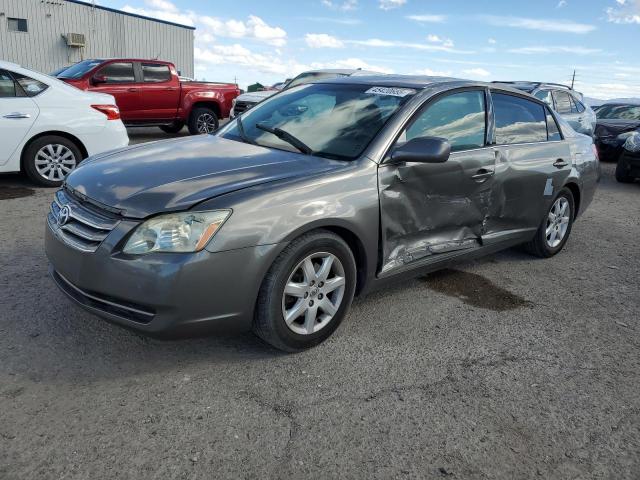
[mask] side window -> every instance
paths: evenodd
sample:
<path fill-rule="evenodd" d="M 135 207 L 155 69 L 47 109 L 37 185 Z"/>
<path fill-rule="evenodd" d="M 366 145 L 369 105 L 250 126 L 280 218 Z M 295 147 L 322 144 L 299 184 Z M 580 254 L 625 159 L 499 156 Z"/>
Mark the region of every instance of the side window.
<path fill-rule="evenodd" d="M 14 73 L 13 76 L 17 82 L 23 89 L 27 96 L 34 97 L 45 91 L 45 90 L 50 87 L 46 84 L 37 80 L 20 74 Z"/>
<path fill-rule="evenodd" d="M 446 138 L 450 142 L 452 151 L 458 151 L 482 147 L 485 145 L 486 129 L 485 96 L 483 91 L 466 91 L 445 96 L 433 102 L 413 120 L 402 136 L 400 141 L 408 141 L 414 138 L 429 136 Z"/>
<path fill-rule="evenodd" d="M 553 116 L 548 108 L 545 109 L 546 113 L 547 135 L 547 139 L 550 141 L 557 141 L 562 139 L 558 126 Z"/>
<path fill-rule="evenodd" d="M 549 107 L 554 108 L 553 100 L 552 95 L 550 90 L 540 90 L 534 94 L 535 97 L 545 102 Z"/>
<path fill-rule="evenodd" d="M 16 97 L 16 88 L 15 83 L 13 79 L 7 72 L 0 70 L 0 98 L 7 98 Z"/>
<path fill-rule="evenodd" d="M 572 105 L 570 96 L 567 92 L 563 91 L 554 91 L 554 95 L 556 103 L 556 111 L 561 114 L 567 114 L 571 113 L 572 109 Z"/>
<path fill-rule="evenodd" d="M 96 75 L 105 77 L 105 82 L 110 84 L 119 83 L 131 83 L 135 82 L 134 68 L 132 63 L 118 62 L 109 64 L 100 70 Z"/>
<path fill-rule="evenodd" d="M 494 110 L 496 143 L 499 145 L 538 142 L 542 142 L 547 140 L 547 129 L 544 108 L 542 105 L 520 97 L 493 92 L 492 95 Z"/>
<path fill-rule="evenodd" d="M 574 102 L 577 109 L 577 112 L 580 113 L 584 112 L 586 108 L 583 103 L 574 97 L 572 97 L 573 101 Z"/>
<path fill-rule="evenodd" d="M 169 67 L 166 65 L 160 64 L 146 63 L 142 63 L 142 67 L 143 79 L 144 82 L 156 83 L 170 81 L 171 79 L 171 73 Z"/>

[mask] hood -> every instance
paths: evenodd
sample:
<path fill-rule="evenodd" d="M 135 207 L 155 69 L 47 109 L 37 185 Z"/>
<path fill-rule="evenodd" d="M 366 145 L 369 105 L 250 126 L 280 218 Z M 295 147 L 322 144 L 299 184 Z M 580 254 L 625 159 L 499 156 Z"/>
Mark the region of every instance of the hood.
<path fill-rule="evenodd" d="M 266 148 L 208 135 L 160 141 L 136 146 L 92 158 L 84 162 L 67 177 L 66 184 L 74 190 L 101 204 L 120 210 L 125 217 L 142 218 L 162 212 L 185 210 L 205 200 L 234 191 L 269 182 L 297 177 L 306 177 L 343 168 L 349 163 Z"/>
<path fill-rule="evenodd" d="M 237 97 L 237 101 L 241 101 L 255 103 L 259 102 L 279 92 L 276 90 L 266 90 L 264 91 L 259 91 L 255 92 L 245 93 Z"/>
<path fill-rule="evenodd" d="M 622 133 L 635 130 L 640 129 L 640 121 L 636 120 L 622 119 L 597 119 L 596 135 L 599 137 L 606 136 L 616 136 Z"/>

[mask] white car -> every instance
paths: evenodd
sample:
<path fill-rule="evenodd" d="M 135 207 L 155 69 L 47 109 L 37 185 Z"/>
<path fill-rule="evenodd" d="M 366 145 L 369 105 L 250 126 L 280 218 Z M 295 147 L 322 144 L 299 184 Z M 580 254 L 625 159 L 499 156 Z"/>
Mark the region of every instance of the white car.
<path fill-rule="evenodd" d="M 8 62 L 0 61 L 0 172 L 24 172 L 35 182 L 45 186 L 53 187 L 61 185 L 67 175 L 86 157 L 127 146 L 129 141 L 126 129 L 120 119 L 120 113 L 112 96 L 80 90 L 52 77 L 29 70 Z"/>

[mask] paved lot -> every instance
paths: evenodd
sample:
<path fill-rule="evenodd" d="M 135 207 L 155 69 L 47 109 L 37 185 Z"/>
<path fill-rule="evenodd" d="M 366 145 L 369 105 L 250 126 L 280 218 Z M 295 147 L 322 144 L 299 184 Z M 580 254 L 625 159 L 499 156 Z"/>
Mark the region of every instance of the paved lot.
<path fill-rule="evenodd" d="M 560 478 L 640 479 L 640 280 L 640 184 L 621 185 L 612 180 L 613 165 L 605 164 L 603 181 L 593 206 L 576 225 L 565 251 L 552 260 L 540 260 L 512 250 L 358 299 L 344 324 L 326 344 L 300 355 L 284 355 L 273 351 L 250 335 L 169 342 L 150 340 L 101 321 L 72 306 L 49 281 L 43 246 L 44 217 L 53 190 L 34 190 L 21 176 L 0 176 L 0 314 L 0 479 L 11 479 L 329 478 Z M 131 137 L 136 140 L 154 134 L 138 132 Z"/>

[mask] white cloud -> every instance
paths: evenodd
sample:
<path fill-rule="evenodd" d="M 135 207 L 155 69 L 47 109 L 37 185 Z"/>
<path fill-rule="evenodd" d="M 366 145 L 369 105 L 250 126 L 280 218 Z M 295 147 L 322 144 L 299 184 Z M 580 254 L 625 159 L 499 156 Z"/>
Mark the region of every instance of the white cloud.
<path fill-rule="evenodd" d="M 453 75 L 453 72 L 449 70 L 445 71 L 433 70 L 429 68 L 425 68 L 414 71 L 413 74 L 418 75 L 434 76 L 438 76 L 449 77 Z"/>
<path fill-rule="evenodd" d="M 619 7 L 610 7 L 605 10 L 609 22 L 620 24 L 640 24 L 640 0 L 617 0 Z"/>
<path fill-rule="evenodd" d="M 485 69 L 478 67 L 479 68 L 474 68 L 463 70 L 462 71 L 463 74 L 470 77 L 475 77 L 484 78 L 488 77 L 492 74 L 491 73 Z"/>
<path fill-rule="evenodd" d="M 410 15 L 405 18 L 418 22 L 425 23 L 444 23 L 447 17 L 445 15 L 423 14 L 418 15 Z"/>
<path fill-rule="evenodd" d="M 324 33 L 318 34 L 309 33 L 305 35 L 305 40 L 307 45 L 311 48 L 344 48 L 344 43 L 340 39 Z"/>
<path fill-rule="evenodd" d="M 393 9 L 398 8 L 406 4 L 407 0 L 379 0 L 379 8 L 383 10 L 389 10 Z"/>
<path fill-rule="evenodd" d="M 488 43 L 493 45 L 497 43 L 497 41 L 495 39 L 491 38 L 490 38 L 486 41 L 488 41 Z"/>
<path fill-rule="evenodd" d="M 562 8 L 568 5 L 566 0 L 560 0 L 557 5 L 556 8 Z"/>
<path fill-rule="evenodd" d="M 540 54 L 567 53 L 577 55 L 590 55 L 602 53 L 601 49 L 588 48 L 579 46 L 531 46 L 527 47 L 513 48 L 508 50 L 509 53 L 531 55 L 536 54 Z"/>
<path fill-rule="evenodd" d="M 427 37 L 427 41 L 431 42 L 432 43 L 439 44 L 445 47 L 451 48 L 455 45 L 454 44 L 452 40 L 448 38 L 440 37 L 437 35 L 433 34 L 429 34 Z"/>
<path fill-rule="evenodd" d="M 358 7 L 358 0 L 345 0 L 341 1 L 331 0 L 322 0 L 322 4 L 327 7 L 335 10 L 348 11 L 356 10 Z"/>
<path fill-rule="evenodd" d="M 231 19 L 226 20 L 215 17 L 199 15 L 189 10 L 181 11 L 171 2 L 167 0 L 145 0 L 146 8 L 136 8 L 128 5 L 123 8 L 124 11 L 191 26 L 197 26 L 197 37 L 210 39 L 214 36 L 234 38 L 246 38 L 255 40 L 275 46 L 285 46 L 287 34 L 284 29 L 268 25 L 263 19 L 251 14 L 246 21 Z"/>
<path fill-rule="evenodd" d="M 427 51 L 441 52 L 445 52 L 457 54 L 469 54 L 476 53 L 473 51 L 455 49 L 443 44 L 416 43 L 372 38 L 373 39 L 361 40 L 343 40 L 346 43 L 363 46 L 379 48 L 394 48 L 411 49 Z"/>
<path fill-rule="evenodd" d="M 508 27 L 544 31 L 580 34 L 588 33 L 596 29 L 594 25 L 578 23 L 567 20 L 539 19 L 509 16 L 481 15 L 480 19 L 491 25 L 501 27 Z"/>

